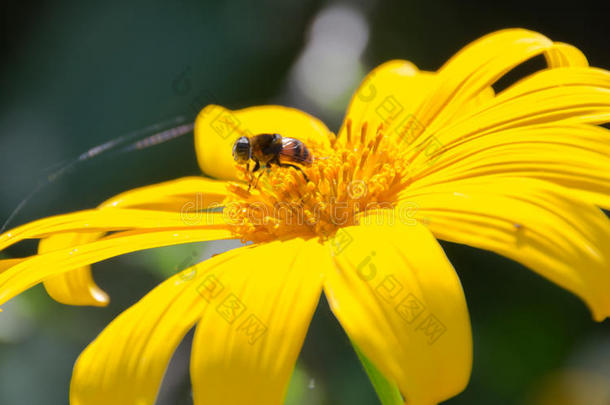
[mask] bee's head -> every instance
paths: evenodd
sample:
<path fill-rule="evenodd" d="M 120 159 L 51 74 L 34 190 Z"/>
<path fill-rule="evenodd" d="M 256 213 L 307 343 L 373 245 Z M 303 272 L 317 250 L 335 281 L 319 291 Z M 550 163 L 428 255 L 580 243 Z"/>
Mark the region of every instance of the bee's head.
<path fill-rule="evenodd" d="M 232 153 L 235 161 L 240 164 L 246 164 L 250 159 L 251 155 L 250 142 L 248 138 L 243 136 L 236 140 L 234 144 Z"/>

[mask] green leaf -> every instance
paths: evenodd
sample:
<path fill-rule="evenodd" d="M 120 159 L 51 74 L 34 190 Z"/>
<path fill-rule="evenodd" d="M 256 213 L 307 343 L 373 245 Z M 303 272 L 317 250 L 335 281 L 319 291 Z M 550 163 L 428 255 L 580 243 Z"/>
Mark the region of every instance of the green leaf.
<path fill-rule="evenodd" d="M 385 378 L 369 359 L 364 355 L 356 345 L 352 342 L 353 347 L 367 374 L 380 400 L 382 405 L 403 405 L 404 401 L 398 389 L 394 383 Z"/>

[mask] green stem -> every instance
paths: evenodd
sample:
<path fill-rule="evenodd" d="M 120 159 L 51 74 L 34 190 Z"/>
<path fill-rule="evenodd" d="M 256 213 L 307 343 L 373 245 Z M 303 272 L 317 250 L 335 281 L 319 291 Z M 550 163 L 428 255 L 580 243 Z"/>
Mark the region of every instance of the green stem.
<path fill-rule="evenodd" d="M 367 374 L 380 400 L 382 405 L 403 405 L 404 401 L 398 389 L 394 383 L 385 378 L 369 359 L 365 356 L 357 346 L 352 342 L 353 347 Z"/>

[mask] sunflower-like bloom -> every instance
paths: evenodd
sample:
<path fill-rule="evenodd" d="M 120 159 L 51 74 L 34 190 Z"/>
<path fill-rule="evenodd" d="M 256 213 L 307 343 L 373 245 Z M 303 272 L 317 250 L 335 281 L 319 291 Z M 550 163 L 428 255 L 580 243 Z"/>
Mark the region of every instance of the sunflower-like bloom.
<path fill-rule="evenodd" d="M 184 335 L 196 326 L 190 363 L 195 404 L 281 404 L 313 312 L 323 292 L 350 339 L 390 381 L 395 382 L 408 404 L 435 404 L 460 393 L 468 383 L 472 364 L 471 327 L 461 283 L 436 238 L 492 251 L 517 261 L 583 299 L 598 322 L 610 314 L 610 223 L 599 207 L 610 209 L 610 133 L 600 125 L 610 119 L 610 72 L 590 67 L 580 50 L 528 30 L 510 29 L 490 34 L 465 47 L 436 72 L 423 72 L 407 61 L 391 60 L 372 71 L 352 98 L 344 123 L 335 137 L 319 120 L 289 107 L 265 106 L 233 111 L 210 105 L 200 113 L 195 124 L 196 151 L 202 171 L 215 179 L 192 177 L 128 191 L 94 209 L 47 218 L 13 229 L 0 237 L 1 248 L 26 238 L 41 238 L 38 255 L 0 261 L 0 304 L 41 281 L 55 300 L 72 305 L 105 305 L 109 299 L 92 281 L 89 264 L 137 250 L 184 243 L 220 239 L 240 239 L 248 245 L 225 252 L 167 279 L 109 325 L 81 354 L 75 365 L 70 392 L 71 404 L 153 404 L 168 361 Z M 237 137 L 274 132 L 303 141 L 314 160 L 300 169 L 273 166 L 250 191 L 243 180 L 252 181 L 250 174 L 233 161 L 230 148 Z M 496 93 L 491 86 L 515 67 L 541 54 L 549 65 Z"/>

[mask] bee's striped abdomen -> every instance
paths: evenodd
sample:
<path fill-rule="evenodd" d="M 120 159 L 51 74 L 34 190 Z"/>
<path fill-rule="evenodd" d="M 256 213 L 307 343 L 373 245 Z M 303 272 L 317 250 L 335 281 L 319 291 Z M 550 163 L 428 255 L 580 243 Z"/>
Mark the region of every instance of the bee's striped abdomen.
<path fill-rule="evenodd" d="M 312 163 L 312 156 L 310 152 L 303 142 L 299 140 L 293 138 L 284 137 L 282 140 L 282 151 L 279 153 L 284 160 L 307 165 Z"/>

